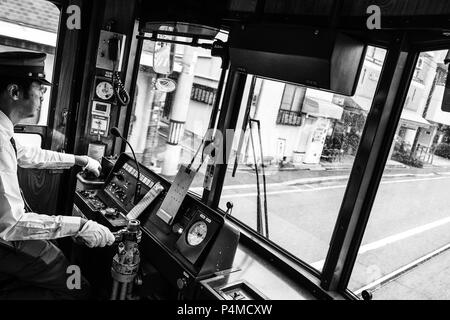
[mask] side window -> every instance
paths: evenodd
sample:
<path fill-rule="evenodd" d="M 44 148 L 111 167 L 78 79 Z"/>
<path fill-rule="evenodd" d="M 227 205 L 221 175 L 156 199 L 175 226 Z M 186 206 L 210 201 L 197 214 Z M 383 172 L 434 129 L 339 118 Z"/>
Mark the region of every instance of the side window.
<path fill-rule="evenodd" d="M 45 63 L 45 68 L 46 78 L 51 81 L 54 67 L 58 28 L 61 13 L 57 6 L 50 2 L 45 0 L 22 1 L 20 0 L 2 0 L 0 3 L 0 52 L 11 51 L 26 51 L 45 52 L 47 56 Z M 23 120 L 21 124 L 36 125 L 46 126 L 48 121 L 51 92 L 51 88 L 45 92 L 43 105 L 37 113 L 35 117 Z"/>
<path fill-rule="evenodd" d="M 414 76 L 411 82 L 409 92 L 410 100 L 405 102 L 388 158 L 352 274 L 348 288 L 359 296 L 365 290 L 372 293 L 373 299 L 387 300 L 396 299 L 448 299 L 450 284 L 447 273 L 450 256 L 450 235 L 449 231 L 450 221 L 448 194 L 450 186 L 450 114 L 441 110 L 444 93 L 447 68 L 443 63 L 447 50 L 421 53 L 417 66 L 423 72 L 423 82 Z M 416 103 L 414 109 L 407 105 Z"/>
<path fill-rule="evenodd" d="M 42 142 L 42 136 L 38 134 L 26 133 L 15 133 L 15 138 L 20 145 L 25 146 L 36 147 L 41 146 Z"/>
<path fill-rule="evenodd" d="M 364 127 L 367 115 L 371 107 L 379 76 L 368 77 L 369 72 L 378 75 L 381 71 L 384 62 L 374 58 L 384 57 L 386 51 L 380 48 L 370 47 L 363 68 L 368 71 L 364 83 L 360 79 L 356 93 L 352 98 L 272 80 L 254 77 L 255 81 L 247 81 L 248 86 L 254 84 L 255 90 L 247 90 L 259 97 L 242 100 L 254 102 L 241 108 L 237 128 L 247 127 L 245 135 L 236 132 L 234 141 L 239 141 L 243 136 L 243 143 L 240 149 L 237 143 L 233 145 L 225 179 L 219 207 L 225 211 L 227 202 L 231 201 L 234 205 L 232 216 L 279 246 L 317 269 L 321 270 L 328 250 L 329 244 Z M 249 119 L 244 119 L 246 108 L 249 108 Z"/>

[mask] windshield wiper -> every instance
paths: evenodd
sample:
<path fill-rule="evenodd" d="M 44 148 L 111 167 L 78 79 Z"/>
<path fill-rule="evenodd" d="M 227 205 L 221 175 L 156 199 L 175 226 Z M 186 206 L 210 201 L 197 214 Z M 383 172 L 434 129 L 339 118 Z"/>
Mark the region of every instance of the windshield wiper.
<path fill-rule="evenodd" d="M 260 121 L 255 119 L 250 118 L 249 121 L 250 135 L 252 146 L 255 168 L 256 177 L 257 183 L 257 232 L 269 239 L 268 219 L 267 204 L 266 176 L 265 178 L 264 160 L 262 146 L 261 132 L 260 127 Z M 264 202 L 264 217 L 262 216 L 261 207 L 261 199 L 260 188 L 258 167 L 253 136 L 252 127 L 252 122 L 256 122 L 258 129 L 258 134 L 260 151 L 263 182 Z M 264 228 L 263 225 L 263 219 L 264 221 Z"/>

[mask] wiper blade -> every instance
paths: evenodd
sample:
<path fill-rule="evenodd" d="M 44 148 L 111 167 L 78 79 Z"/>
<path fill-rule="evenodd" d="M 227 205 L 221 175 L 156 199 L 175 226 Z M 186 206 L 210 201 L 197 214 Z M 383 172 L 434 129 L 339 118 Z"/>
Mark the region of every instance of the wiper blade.
<path fill-rule="evenodd" d="M 264 203 L 264 219 L 263 218 L 261 213 L 260 194 L 259 180 L 257 168 L 256 170 L 257 180 L 257 190 L 258 198 L 257 207 L 258 221 L 261 225 L 262 230 L 262 220 L 264 220 L 264 225 L 264 230 L 261 234 L 268 238 L 269 238 L 268 216 L 267 201 L 267 196 L 266 179 L 264 165 L 264 158 L 263 153 L 261 132 L 260 121 L 255 119 L 249 119 L 250 131 L 252 131 L 252 127 L 251 123 L 254 122 L 257 124 L 258 130 L 259 145 L 260 151 L 261 161 L 262 175 L 263 181 Z M 250 132 L 252 143 L 255 162 L 255 169 L 257 167 L 256 154 L 254 148 L 253 134 Z"/>

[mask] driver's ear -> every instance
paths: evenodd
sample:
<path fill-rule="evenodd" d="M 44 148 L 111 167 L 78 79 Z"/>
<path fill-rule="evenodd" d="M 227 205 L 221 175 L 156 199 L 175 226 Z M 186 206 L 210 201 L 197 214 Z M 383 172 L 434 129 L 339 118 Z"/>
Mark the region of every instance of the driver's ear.
<path fill-rule="evenodd" d="M 7 90 L 9 97 L 15 101 L 19 100 L 19 86 L 16 84 L 10 84 L 9 86 L 8 84 Z"/>

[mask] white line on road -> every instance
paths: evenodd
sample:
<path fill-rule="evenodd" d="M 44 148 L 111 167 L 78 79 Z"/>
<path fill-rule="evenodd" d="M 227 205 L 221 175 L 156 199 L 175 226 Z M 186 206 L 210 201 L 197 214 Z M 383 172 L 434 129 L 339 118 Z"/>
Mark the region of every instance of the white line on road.
<path fill-rule="evenodd" d="M 349 175 L 342 175 L 340 176 L 319 177 L 309 178 L 305 178 L 290 180 L 284 182 L 276 183 L 270 183 L 266 185 L 268 189 L 269 188 L 283 187 L 293 185 L 300 184 L 305 185 L 313 183 L 320 183 L 325 181 L 327 182 L 348 179 Z M 231 185 L 223 186 L 223 190 L 227 190 L 246 189 L 256 188 L 256 183 L 251 184 Z M 203 187 L 196 187 L 189 190 L 196 192 L 203 191 Z"/>
<path fill-rule="evenodd" d="M 286 181 L 278 183 L 271 183 L 267 184 L 267 187 L 270 188 L 280 187 L 300 184 L 305 185 L 315 183 L 319 183 L 335 181 L 342 180 L 348 180 L 350 175 L 341 175 L 339 176 L 328 176 L 308 178 L 303 178 L 291 180 Z M 383 178 L 411 177 L 425 177 L 436 176 L 436 173 L 417 174 L 409 173 L 402 173 L 400 174 L 387 174 L 383 175 Z M 223 187 L 223 190 L 248 189 L 257 187 L 255 184 L 242 184 L 240 185 L 228 185 Z M 204 189 L 201 187 L 197 187 L 195 188 L 191 188 L 191 191 L 196 190 L 197 192 L 197 188 L 200 192 Z M 439 175 L 450 175 L 450 172 L 439 172 Z"/>
<path fill-rule="evenodd" d="M 358 252 L 358 255 L 366 253 L 366 252 L 378 249 L 392 243 L 405 239 L 424 232 L 438 227 L 448 223 L 450 223 L 450 216 L 418 227 L 414 228 L 408 230 L 379 240 L 365 245 L 361 246 Z M 310 264 L 315 268 L 320 270 L 323 266 L 325 260 L 321 260 Z"/>
<path fill-rule="evenodd" d="M 269 195 L 284 194 L 302 192 L 311 192 L 324 190 L 342 188 L 347 186 L 345 183 L 340 185 L 330 186 L 313 188 L 309 189 L 302 189 L 298 188 L 285 190 L 273 191 L 268 192 L 265 194 Z M 449 177 L 437 177 L 435 178 L 430 178 L 410 179 L 400 180 L 386 181 L 382 181 L 381 184 L 405 183 L 406 182 L 428 181 L 433 180 L 449 179 Z M 251 197 L 255 196 L 258 194 L 253 192 L 254 193 L 232 194 L 222 195 L 221 197 L 222 199 L 226 198 L 230 198 Z"/>
<path fill-rule="evenodd" d="M 420 226 L 385 238 L 371 243 L 366 245 L 362 246 L 358 252 L 360 254 L 383 247 L 389 244 L 405 239 L 424 232 L 441 226 L 450 222 L 450 217 L 442 219 Z"/>
<path fill-rule="evenodd" d="M 381 184 L 385 184 L 400 183 L 409 182 L 422 181 L 439 180 L 445 179 L 449 179 L 449 177 L 437 177 L 435 178 L 431 178 L 413 179 L 398 180 L 388 181 L 382 181 Z"/>
<path fill-rule="evenodd" d="M 268 195 L 285 194 L 291 193 L 306 192 L 314 192 L 319 190 L 334 189 L 346 187 L 346 185 L 335 185 L 337 186 L 332 186 L 322 187 L 310 189 L 301 189 L 295 188 L 297 189 L 284 190 L 267 192 L 266 194 Z M 251 197 L 257 195 L 257 193 L 246 193 L 242 194 L 234 194 L 222 195 L 220 199 L 229 198 Z"/>

